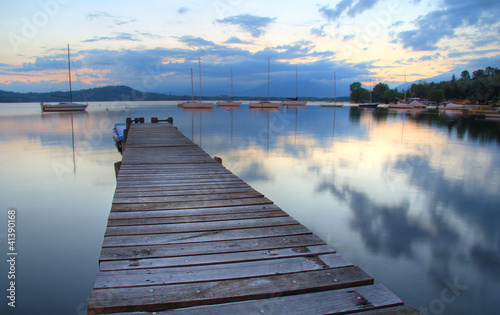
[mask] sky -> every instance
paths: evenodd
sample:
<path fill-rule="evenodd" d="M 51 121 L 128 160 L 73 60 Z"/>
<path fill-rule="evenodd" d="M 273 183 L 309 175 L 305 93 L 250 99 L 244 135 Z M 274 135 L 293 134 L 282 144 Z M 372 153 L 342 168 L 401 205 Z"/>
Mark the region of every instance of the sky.
<path fill-rule="evenodd" d="M 358 81 L 367 86 L 382 82 L 393 88 L 414 81 L 449 80 L 454 73 L 459 77 L 461 72 L 500 66 L 500 2 L 496 0 L 359 0 L 312 1 L 296 0 L 219 0 L 207 1 L 145 0 L 139 1 L 119 0 L 24 0 L 4 2 L 0 15 L 0 89 L 18 92 L 45 92 L 69 89 L 67 73 L 67 45 L 70 44 L 73 89 L 90 88 L 111 85 L 126 85 L 141 91 L 181 95 L 191 95 L 191 67 L 194 75 L 194 95 L 200 95 L 200 64 L 203 95 L 214 96 L 231 94 L 231 68 L 233 73 L 234 94 L 240 96 L 267 96 L 268 66 L 270 70 L 270 96 L 293 97 L 297 96 L 333 97 L 336 88 L 336 96 L 349 96 L 349 84 Z"/>

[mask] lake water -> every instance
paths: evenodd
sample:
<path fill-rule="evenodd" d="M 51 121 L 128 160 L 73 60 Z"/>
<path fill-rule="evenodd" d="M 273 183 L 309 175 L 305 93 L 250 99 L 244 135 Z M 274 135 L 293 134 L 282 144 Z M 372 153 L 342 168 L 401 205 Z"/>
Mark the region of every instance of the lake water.
<path fill-rule="evenodd" d="M 404 111 L 360 110 L 356 107 L 330 108 L 311 105 L 304 108 L 284 108 L 277 111 L 249 110 L 247 105 L 231 110 L 216 108 L 208 112 L 191 112 L 177 108 L 174 102 L 119 103 L 92 103 L 84 113 L 40 113 L 39 104 L 0 104 L 0 168 L 2 177 L 0 193 L 0 281 L 3 292 L 0 309 L 2 314 L 86 314 L 86 305 L 98 268 L 98 259 L 116 182 L 113 163 L 121 159 L 112 139 L 112 126 L 128 117 L 165 118 L 173 117 L 175 126 L 210 154 L 222 157 L 224 165 L 313 231 L 344 256 L 386 286 L 406 302 L 429 314 L 497 314 L 497 301 L 500 285 L 500 122 L 468 121 L 452 114 L 427 114 Z M 8 307 L 9 281 L 9 258 L 15 254 L 15 308 Z M 15 208 L 16 240 L 15 249 L 9 250 L 7 236 L 8 212 Z"/>

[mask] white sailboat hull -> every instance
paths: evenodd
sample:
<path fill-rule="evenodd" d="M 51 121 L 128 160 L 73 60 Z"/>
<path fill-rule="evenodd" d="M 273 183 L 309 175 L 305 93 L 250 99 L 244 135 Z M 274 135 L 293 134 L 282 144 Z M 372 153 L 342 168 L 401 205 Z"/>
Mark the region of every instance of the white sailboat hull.
<path fill-rule="evenodd" d="M 43 112 L 52 112 L 71 111 L 85 111 L 88 105 L 86 104 L 75 103 L 69 102 L 62 102 L 58 104 L 50 104 L 40 103 Z"/>
<path fill-rule="evenodd" d="M 213 108 L 213 103 L 209 103 L 198 101 L 187 101 L 189 102 L 181 103 L 180 102 L 179 107 L 188 108 Z"/>
<path fill-rule="evenodd" d="M 307 101 L 296 101 L 290 100 L 292 101 L 284 101 L 283 100 L 282 105 L 287 106 L 306 106 Z"/>
<path fill-rule="evenodd" d="M 241 102 L 231 101 L 219 101 L 221 102 L 217 102 L 217 106 L 240 106 L 241 104 Z"/>
<path fill-rule="evenodd" d="M 253 103 L 249 103 L 249 108 L 279 108 L 280 104 L 278 103 L 266 102 L 262 101 L 264 102 Z"/>

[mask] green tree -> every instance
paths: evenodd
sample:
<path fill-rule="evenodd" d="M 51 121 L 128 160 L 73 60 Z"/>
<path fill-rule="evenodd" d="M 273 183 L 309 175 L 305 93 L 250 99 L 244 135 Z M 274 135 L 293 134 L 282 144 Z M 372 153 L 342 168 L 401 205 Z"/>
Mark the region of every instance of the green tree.
<path fill-rule="evenodd" d="M 395 89 L 389 89 L 385 91 L 383 97 L 383 102 L 388 103 L 397 101 L 396 100 L 396 98 L 402 99 L 404 97 Z"/>
<path fill-rule="evenodd" d="M 485 70 L 481 69 L 477 69 L 479 70 L 473 71 L 473 79 L 478 79 L 483 78 L 487 75 L 485 75 Z"/>
<path fill-rule="evenodd" d="M 471 78 L 469 71 L 465 70 L 461 72 L 461 79 L 464 80 L 470 80 Z"/>
<path fill-rule="evenodd" d="M 384 94 L 388 89 L 389 91 L 389 87 L 387 84 L 381 83 L 379 83 L 375 85 L 372 91 L 372 101 L 382 103 L 380 102 L 385 102 L 384 95 Z"/>
<path fill-rule="evenodd" d="M 498 69 L 490 67 L 486 67 L 485 71 L 485 75 L 488 76 L 494 76 L 495 74 L 495 70 L 499 70 Z"/>
<path fill-rule="evenodd" d="M 350 89 L 351 93 L 350 96 L 350 100 L 353 102 L 362 102 L 368 99 L 369 99 L 369 91 L 366 89 L 362 88 L 362 86 L 360 82 L 355 82 L 350 85 Z"/>
<path fill-rule="evenodd" d="M 445 91 L 441 89 L 433 89 L 429 94 L 428 99 L 429 101 L 433 101 L 439 103 L 443 102 L 445 99 Z"/>

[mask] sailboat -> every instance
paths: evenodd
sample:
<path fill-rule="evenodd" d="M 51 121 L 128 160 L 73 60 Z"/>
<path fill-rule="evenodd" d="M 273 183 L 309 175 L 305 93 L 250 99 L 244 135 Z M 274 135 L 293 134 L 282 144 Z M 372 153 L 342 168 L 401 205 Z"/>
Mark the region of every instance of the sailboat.
<path fill-rule="evenodd" d="M 306 106 L 307 101 L 299 101 L 298 98 L 298 77 L 297 64 L 296 66 L 296 94 L 297 92 L 296 98 L 293 99 L 289 98 L 285 101 L 282 101 L 282 105 L 287 106 Z"/>
<path fill-rule="evenodd" d="M 392 103 L 388 104 L 388 108 L 393 109 L 413 109 L 413 106 L 408 103 L 407 98 L 407 94 L 406 96 L 407 91 L 406 80 L 406 71 L 405 69 L 404 75 L 405 83 L 404 96 L 404 100 L 397 98 L 399 101 L 396 103 Z"/>
<path fill-rule="evenodd" d="M 360 109 L 361 108 L 377 108 L 379 104 L 380 103 L 372 103 L 372 95 L 371 82 L 371 78 L 370 81 L 370 103 L 363 103 L 358 105 Z"/>
<path fill-rule="evenodd" d="M 71 111 L 85 111 L 88 105 L 89 104 L 74 103 L 72 97 L 71 75 L 70 54 L 70 49 L 68 43 L 68 63 L 69 79 L 70 97 L 69 95 L 70 102 L 60 102 L 57 104 L 50 104 L 52 103 L 47 104 L 43 102 L 40 103 L 42 112 L 48 112 Z"/>
<path fill-rule="evenodd" d="M 332 104 L 323 104 L 319 106 L 324 107 L 343 107 L 343 105 L 341 104 L 337 104 L 336 87 L 336 73 L 334 70 L 334 103 Z M 331 103 L 330 101 L 326 103 Z"/>
<path fill-rule="evenodd" d="M 192 95 L 192 99 L 193 100 L 178 104 L 179 107 L 188 108 L 202 108 L 209 109 L 213 108 L 213 103 L 210 103 L 202 102 L 201 78 L 201 59 L 199 56 L 199 63 L 200 83 L 200 97 L 199 101 L 195 101 L 194 98 L 193 77 L 193 71 L 191 67 L 191 79 Z"/>
<path fill-rule="evenodd" d="M 270 102 L 270 95 L 269 97 L 270 89 L 270 62 L 268 58 L 268 100 L 266 101 L 262 101 L 255 103 L 249 103 L 249 108 L 279 108 L 280 104 L 278 103 L 274 103 Z"/>
<path fill-rule="evenodd" d="M 235 101 L 233 101 L 233 72 L 231 67 L 231 101 L 221 101 L 217 102 L 217 106 L 240 106 L 241 104 L 241 102 Z"/>

